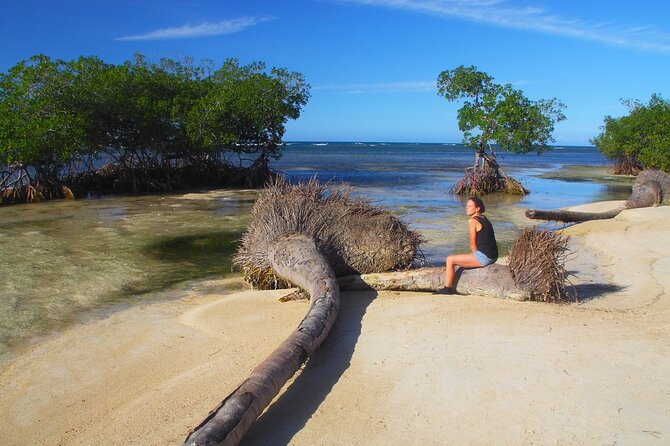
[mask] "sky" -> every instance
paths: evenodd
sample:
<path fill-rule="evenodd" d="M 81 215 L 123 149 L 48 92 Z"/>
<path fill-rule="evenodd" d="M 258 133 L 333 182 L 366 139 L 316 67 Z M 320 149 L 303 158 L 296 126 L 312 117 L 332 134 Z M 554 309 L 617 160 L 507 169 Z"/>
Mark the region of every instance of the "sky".
<path fill-rule="evenodd" d="M 620 100 L 635 99 L 646 103 L 654 92 L 670 100 L 670 3 L 666 0 L 565 0 L 559 1 L 475 0 L 151 0 L 21 1 L 9 0 L 0 12 L 0 73 L 37 53 L 68 60 L 83 56 L 97 56 L 109 63 L 123 63 L 139 52 L 151 59 L 192 57 L 198 60 L 211 60 L 218 66 L 230 57 L 246 64 L 256 61 L 302 73 L 311 87 L 311 96 L 300 117 L 288 123 L 284 141 L 461 142 L 456 116 L 460 103 L 451 103 L 437 95 L 436 80 L 441 71 L 471 64 L 493 77 L 496 83 L 511 84 L 532 100 L 556 98 L 563 102 L 567 119 L 556 126 L 554 137 L 557 145 L 585 145 L 600 132 L 604 116 L 623 116 L 628 111 Z"/>

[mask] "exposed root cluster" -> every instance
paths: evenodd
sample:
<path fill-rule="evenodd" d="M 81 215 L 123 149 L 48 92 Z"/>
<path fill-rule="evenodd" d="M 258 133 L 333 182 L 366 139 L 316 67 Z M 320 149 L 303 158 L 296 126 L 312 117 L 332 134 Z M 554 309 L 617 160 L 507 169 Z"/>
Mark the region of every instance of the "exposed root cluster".
<path fill-rule="evenodd" d="M 71 199 L 74 197 L 72 191 L 66 186 L 60 182 L 47 180 L 42 177 L 37 178 L 21 165 L 16 164 L 8 166 L 3 166 L 0 170 L 0 205 L 37 202 L 45 200 L 64 198 Z"/>
<path fill-rule="evenodd" d="M 259 196 L 252 210 L 252 219 L 233 260 L 241 269 L 246 280 L 255 287 L 264 289 L 283 287 L 287 285 L 275 275 L 270 265 L 267 249 L 279 235 L 291 233 L 302 233 L 311 236 L 325 255 L 337 276 L 378 272 L 409 268 L 420 254 L 419 246 L 423 239 L 418 232 L 410 230 L 407 225 L 389 211 L 373 205 L 365 198 L 352 196 L 352 190 L 346 186 L 334 187 L 321 184 L 315 179 L 302 183 L 292 184 L 279 177 Z"/>
<path fill-rule="evenodd" d="M 517 286 L 529 292 L 533 300 L 552 302 L 566 301 L 569 297 L 565 287 L 565 259 L 569 253 L 568 246 L 569 237 L 555 232 L 540 230 L 536 228 L 526 228 L 519 234 L 511 248 L 508 259 L 511 274 Z"/>
<path fill-rule="evenodd" d="M 637 176 L 633 185 L 632 190 L 634 194 L 646 184 L 650 184 L 657 183 L 660 188 L 660 203 L 666 205 L 670 204 L 670 175 L 663 171 L 656 169 L 647 169 L 640 172 Z"/>
<path fill-rule="evenodd" d="M 154 166 L 126 167 L 111 163 L 97 169 L 74 174 L 65 178 L 66 182 L 82 192 L 107 193 L 143 193 L 166 192 L 197 187 L 235 187 L 256 188 L 261 187 L 269 181 L 275 174 L 266 166 L 237 167 L 218 162 L 190 162 L 174 166 Z"/>
<path fill-rule="evenodd" d="M 502 192 L 519 195 L 526 195 L 531 192 L 523 186 L 520 182 L 508 176 L 505 172 L 501 170 L 495 159 L 485 154 L 481 154 L 482 160 L 481 165 L 478 161 L 475 166 L 465 169 L 465 175 L 457 184 L 453 186 L 451 192 L 460 195 L 474 195 L 478 196 L 496 192 Z"/>

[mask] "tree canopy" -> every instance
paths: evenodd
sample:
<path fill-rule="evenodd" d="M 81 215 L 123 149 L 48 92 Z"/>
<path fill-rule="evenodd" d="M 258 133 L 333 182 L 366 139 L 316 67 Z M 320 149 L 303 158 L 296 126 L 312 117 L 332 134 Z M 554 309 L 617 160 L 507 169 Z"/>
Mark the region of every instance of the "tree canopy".
<path fill-rule="evenodd" d="M 565 106 L 556 99 L 532 101 L 525 96 L 521 90 L 514 89 L 510 84 L 496 84 L 492 77 L 473 66 L 468 67 L 462 66 L 441 72 L 437 80 L 438 94 L 449 101 L 463 100 L 463 105 L 458 111 L 458 121 L 459 129 L 464 132 L 463 143 L 480 153 L 484 153 L 494 144 L 506 151 L 517 153 L 527 153 L 533 151 L 540 153 L 548 148 L 547 144 L 553 141 L 552 136 L 555 124 L 565 118 L 562 112 Z"/>
<path fill-rule="evenodd" d="M 45 56 L 34 56 L 30 60 L 21 62 L 0 76 L 0 164 L 6 164 L 19 162 L 33 165 L 38 168 L 47 165 L 69 161 L 75 156 L 85 140 L 85 130 L 86 112 L 75 107 L 71 93 L 76 77 L 76 72 L 66 63 L 59 60 L 53 61 Z"/>
<path fill-rule="evenodd" d="M 279 157 L 286 121 L 298 118 L 309 97 L 309 87 L 301 74 L 281 68 L 268 69 L 260 62 L 242 66 L 236 59 L 226 60 L 218 70 L 207 60 L 196 65 L 190 57 L 183 60 L 163 59 L 152 63 L 141 55 L 119 65 L 108 64 L 96 57 L 82 57 L 69 61 L 51 59 L 43 55 L 35 55 L 0 74 L 0 165 L 5 165 L 0 174 L 0 193 L 15 197 L 4 201 L 22 201 L 16 195 L 22 188 L 48 185 L 57 186 L 67 182 L 87 188 L 114 189 L 121 192 L 161 190 L 198 185 L 197 181 L 222 185 L 231 174 L 231 168 L 247 168 L 254 166 L 268 173 L 268 157 Z M 33 190 L 36 195 L 51 195 L 48 191 Z M 101 182 L 102 174 L 113 177 Z M 268 178 L 258 177 L 261 184 Z M 188 169 L 190 178 L 183 175 Z"/>
<path fill-rule="evenodd" d="M 664 99 L 658 94 L 653 94 L 647 104 L 636 101 L 622 101 L 629 108 L 629 114 L 618 118 L 606 116 L 600 134 L 590 141 L 609 159 L 615 161 L 615 172 L 622 174 L 637 174 L 641 169 L 656 168 L 670 173 L 670 101 Z"/>

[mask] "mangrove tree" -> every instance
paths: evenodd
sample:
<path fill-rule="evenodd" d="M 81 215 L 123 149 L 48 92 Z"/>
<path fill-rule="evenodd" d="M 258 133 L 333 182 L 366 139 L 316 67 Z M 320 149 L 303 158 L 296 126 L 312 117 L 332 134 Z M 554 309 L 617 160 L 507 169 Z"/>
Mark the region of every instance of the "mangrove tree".
<path fill-rule="evenodd" d="M 83 57 L 68 61 L 37 55 L 19 63 L 0 76 L 0 195 L 5 203 L 64 197 L 69 193 L 159 192 L 192 187 L 261 186 L 272 176 L 268 164 L 269 159 L 279 157 L 287 120 L 298 118 L 309 97 L 309 88 L 301 74 L 281 68 L 269 69 L 261 62 L 241 66 L 236 59 L 226 60 L 218 69 L 209 61 L 196 63 L 191 59 L 176 60 L 165 58 L 153 63 L 142 55 L 118 65 L 109 64 L 96 57 Z"/>
<path fill-rule="evenodd" d="M 530 192 L 518 182 L 507 175 L 498 165 L 496 150 L 499 149 L 514 153 L 542 152 L 548 149 L 548 143 L 553 141 L 552 136 L 555 124 L 566 118 L 563 114 L 564 105 L 556 99 L 532 101 L 525 96 L 521 90 L 514 89 L 510 84 L 496 84 L 492 77 L 473 66 L 468 67 L 462 66 L 441 72 L 437 81 L 438 94 L 449 101 L 463 100 L 463 105 L 458 111 L 458 127 L 464 134 L 462 143 L 475 150 L 475 161 L 473 166 L 466 169 L 465 177 L 453 188 L 457 194 L 480 195 L 501 191 L 525 195 Z"/>
<path fill-rule="evenodd" d="M 622 101 L 629 108 L 629 114 L 618 118 L 606 116 L 600 134 L 591 140 L 598 150 L 615 163 L 614 174 L 636 175 L 643 169 L 656 168 L 670 173 L 670 101 L 664 99 L 658 94 L 653 94 L 647 104 L 636 101 Z"/>

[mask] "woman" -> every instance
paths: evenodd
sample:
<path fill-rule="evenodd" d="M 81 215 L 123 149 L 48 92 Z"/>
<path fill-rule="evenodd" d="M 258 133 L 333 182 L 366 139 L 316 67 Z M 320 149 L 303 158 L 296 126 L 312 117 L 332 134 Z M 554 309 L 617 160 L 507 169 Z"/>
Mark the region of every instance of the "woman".
<path fill-rule="evenodd" d="M 469 242 L 471 250 L 470 254 L 451 255 L 446 258 L 446 268 L 445 293 L 454 293 L 455 266 L 466 268 L 477 268 L 486 266 L 496 262 L 498 255 L 498 251 L 493 228 L 490 222 L 486 217 L 482 215 L 485 211 L 485 206 L 481 199 L 477 197 L 470 197 L 467 202 L 465 208 L 466 213 L 470 218 L 468 222 L 469 228 Z"/>

